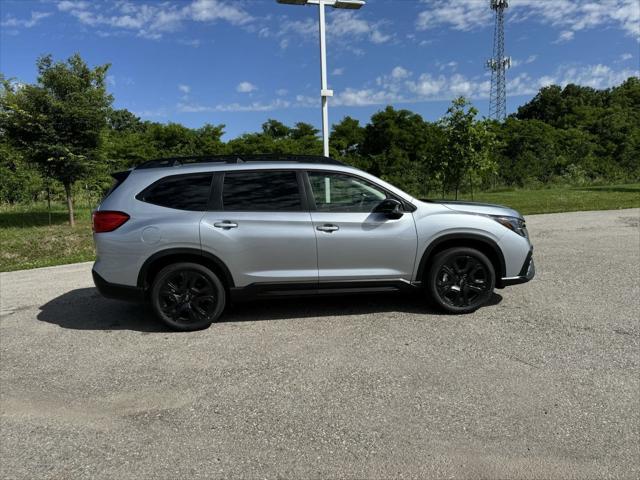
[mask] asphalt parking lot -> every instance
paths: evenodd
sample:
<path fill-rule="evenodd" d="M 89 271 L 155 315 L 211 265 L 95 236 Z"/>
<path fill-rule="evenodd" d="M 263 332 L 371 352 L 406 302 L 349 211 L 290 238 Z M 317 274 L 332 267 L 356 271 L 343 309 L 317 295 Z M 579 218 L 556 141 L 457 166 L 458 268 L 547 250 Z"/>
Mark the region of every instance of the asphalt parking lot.
<path fill-rule="evenodd" d="M 164 330 L 142 306 L 101 299 L 93 287 L 88 264 L 0 274 L 0 371 L 0 477 L 5 478 L 324 478 L 638 478 L 640 474 L 640 209 L 529 216 L 528 224 L 536 249 L 537 276 L 531 283 L 497 291 L 493 304 L 467 316 L 445 316 L 426 308 L 419 296 L 387 295 L 272 301 L 235 306 L 221 322 L 202 332 L 174 333 Z"/>

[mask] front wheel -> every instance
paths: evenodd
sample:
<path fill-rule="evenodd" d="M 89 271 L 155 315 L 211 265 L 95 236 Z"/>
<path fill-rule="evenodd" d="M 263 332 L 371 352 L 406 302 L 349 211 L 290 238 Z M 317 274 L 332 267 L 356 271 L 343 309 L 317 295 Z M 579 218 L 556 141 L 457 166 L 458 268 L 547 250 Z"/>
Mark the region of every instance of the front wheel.
<path fill-rule="evenodd" d="M 492 296 L 495 285 L 495 271 L 492 264 L 484 254 L 472 248 L 460 247 L 446 250 L 436 255 L 428 272 L 426 280 L 427 288 L 431 298 L 437 306 L 450 313 L 470 313 L 487 303 Z"/>
<path fill-rule="evenodd" d="M 155 278 L 151 291 L 151 304 L 158 318 L 172 329 L 182 331 L 192 331 L 206 328 L 219 318 L 225 308 L 226 293 L 221 281 L 210 269 L 198 264 L 185 262 L 170 265 L 161 270 Z"/>

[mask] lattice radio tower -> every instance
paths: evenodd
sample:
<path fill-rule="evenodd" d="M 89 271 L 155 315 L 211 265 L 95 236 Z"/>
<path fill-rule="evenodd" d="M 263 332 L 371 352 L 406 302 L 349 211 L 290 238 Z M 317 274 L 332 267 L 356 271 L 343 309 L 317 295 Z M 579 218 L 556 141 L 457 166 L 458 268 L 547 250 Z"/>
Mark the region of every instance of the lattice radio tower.
<path fill-rule="evenodd" d="M 491 71 L 491 83 L 490 100 L 489 117 L 501 121 L 506 118 L 506 71 L 511 65 L 511 58 L 505 56 L 504 41 L 504 27 L 505 9 L 508 8 L 508 0 L 490 0 L 490 8 L 495 11 L 495 19 L 493 49 L 493 57 L 487 61 L 486 65 Z"/>

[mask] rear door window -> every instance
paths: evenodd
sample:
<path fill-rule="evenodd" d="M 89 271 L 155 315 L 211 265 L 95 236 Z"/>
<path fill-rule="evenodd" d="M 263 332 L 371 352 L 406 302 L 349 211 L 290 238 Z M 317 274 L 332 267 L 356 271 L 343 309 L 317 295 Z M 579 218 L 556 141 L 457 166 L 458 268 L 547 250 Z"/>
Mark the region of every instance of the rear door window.
<path fill-rule="evenodd" d="M 213 174 L 207 172 L 207 174 L 172 176 L 159 181 L 150 186 L 137 196 L 138 199 L 148 203 L 170 208 L 182 210 L 197 211 L 206 211 L 210 195 Z"/>
<path fill-rule="evenodd" d="M 224 211 L 302 211 L 302 200 L 296 172 L 292 171 L 251 171 L 225 172 L 224 178 L 222 199 Z"/>

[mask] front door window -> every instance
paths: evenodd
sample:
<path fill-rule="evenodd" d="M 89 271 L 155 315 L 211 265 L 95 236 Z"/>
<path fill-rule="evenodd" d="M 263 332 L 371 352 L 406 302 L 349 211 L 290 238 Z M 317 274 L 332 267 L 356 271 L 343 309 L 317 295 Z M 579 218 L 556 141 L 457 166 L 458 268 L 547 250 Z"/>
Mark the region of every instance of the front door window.
<path fill-rule="evenodd" d="M 387 197 L 385 191 L 362 179 L 342 174 L 323 172 L 309 172 L 309 176 L 317 211 L 324 212 L 369 213 Z"/>

